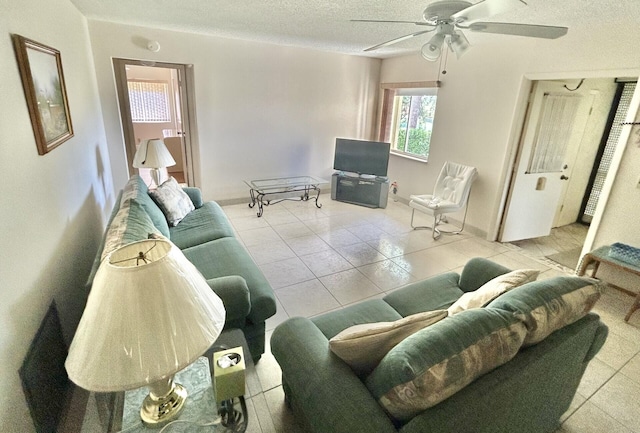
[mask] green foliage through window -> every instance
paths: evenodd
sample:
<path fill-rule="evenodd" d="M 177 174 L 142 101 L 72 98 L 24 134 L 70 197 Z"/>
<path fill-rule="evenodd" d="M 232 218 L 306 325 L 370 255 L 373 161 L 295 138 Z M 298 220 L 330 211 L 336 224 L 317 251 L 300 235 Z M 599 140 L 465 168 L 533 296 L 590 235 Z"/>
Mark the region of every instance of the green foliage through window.
<path fill-rule="evenodd" d="M 395 135 L 392 139 L 393 149 L 416 156 L 426 159 L 429 154 L 431 136 L 436 106 L 437 96 L 433 95 L 422 95 L 420 96 L 396 96 L 394 102 L 394 127 Z"/>

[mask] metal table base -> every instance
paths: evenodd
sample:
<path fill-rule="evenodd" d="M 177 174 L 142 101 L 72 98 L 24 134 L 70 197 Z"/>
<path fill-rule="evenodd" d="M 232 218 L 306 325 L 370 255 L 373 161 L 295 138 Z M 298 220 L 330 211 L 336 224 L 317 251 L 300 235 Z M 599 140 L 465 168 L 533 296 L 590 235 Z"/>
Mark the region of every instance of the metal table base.
<path fill-rule="evenodd" d="M 250 187 L 250 195 L 251 201 L 248 205 L 251 209 L 257 205 L 258 209 L 257 216 L 260 217 L 264 214 L 264 207 L 273 204 L 288 200 L 302 201 L 315 200 L 315 204 L 317 208 L 323 207 L 318 201 L 321 191 L 319 185 L 327 181 L 310 176 L 300 176 L 295 177 L 269 179 L 246 181 L 244 182 Z M 271 199 L 268 197 L 279 196 L 286 194 L 294 194 L 300 192 L 300 197 L 286 197 Z"/>

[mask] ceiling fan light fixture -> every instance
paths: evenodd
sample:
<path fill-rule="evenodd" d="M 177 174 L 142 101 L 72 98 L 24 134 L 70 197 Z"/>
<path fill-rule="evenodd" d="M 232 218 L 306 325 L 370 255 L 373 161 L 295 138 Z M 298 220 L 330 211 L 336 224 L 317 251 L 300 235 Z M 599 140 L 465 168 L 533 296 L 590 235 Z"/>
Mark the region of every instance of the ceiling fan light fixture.
<path fill-rule="evenodd" d="M 424 59 L 431 61 L 436 61 L 440 57 L 441 53 L 441 48 L 444 42 L 446 34 L 441 33 L 437 33 L 423 46 L 421 52 Z"/>
<path fill-rule="evenodd" d="M 456 58 L 460 59 L 463 54 L 471 47 L 467 39 L 463 33 L 459 31 L 455 31 L 450 37 L 448 41 L 449 48 L 456 54 Z"/>

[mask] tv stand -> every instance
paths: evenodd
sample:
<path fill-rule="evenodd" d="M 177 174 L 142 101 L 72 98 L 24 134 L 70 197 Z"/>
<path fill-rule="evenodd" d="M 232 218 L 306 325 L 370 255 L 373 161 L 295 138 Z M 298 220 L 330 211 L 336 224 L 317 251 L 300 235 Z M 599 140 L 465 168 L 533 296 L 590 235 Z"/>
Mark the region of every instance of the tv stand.
<path fill-rule="evenodd" d="M 361 176 L 348 175 L 342 172 L 337 172 L 332 175 L 332 181 L 331 198 L 335 200 L 364 206 L 372 208 L 386 208 L 389 188 L 389 177 Z"/>

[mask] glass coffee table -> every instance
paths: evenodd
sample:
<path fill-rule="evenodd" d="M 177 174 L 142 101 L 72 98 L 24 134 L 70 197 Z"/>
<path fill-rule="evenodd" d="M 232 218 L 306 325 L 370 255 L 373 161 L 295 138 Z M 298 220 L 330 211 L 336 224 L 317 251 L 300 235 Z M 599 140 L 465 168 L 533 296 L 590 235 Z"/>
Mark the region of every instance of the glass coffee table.
<path fill-rule="evenodd" d="M 263 213 L 265 205 L 275 204 L 285 200 L 297 200 L 308 201 L 311 195 L 315 192 L 315 201 L 316 207 L 321 208 L 322 205 L 317 202 L 321 191 L 319 187 L 320 184 L 328 183 L 328 181 L 312 176 L 297 176 L 293 177 L 285 177 L 268 179 L 250 180 L 244 180 L 250 190 L 251 201 L 248 206 L 252 208 L 257 205 L 258 209 L 257 216 L 261 217 Z"/>

